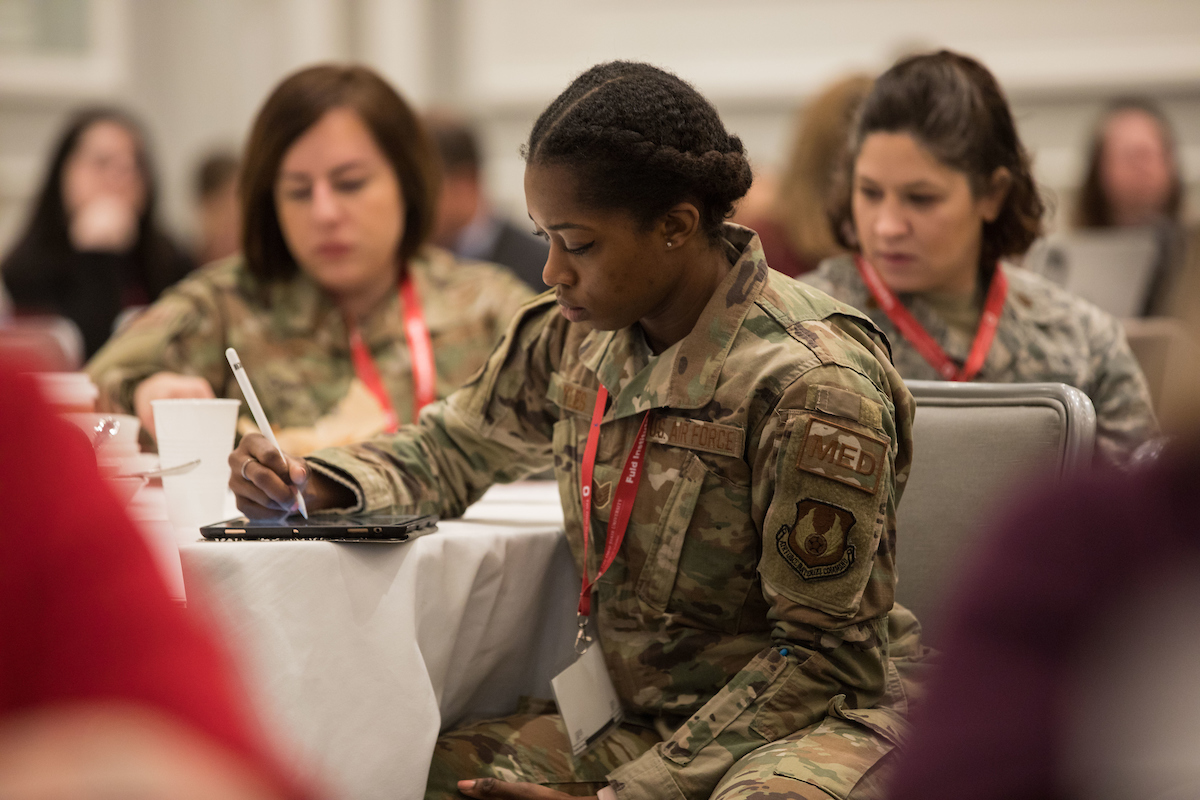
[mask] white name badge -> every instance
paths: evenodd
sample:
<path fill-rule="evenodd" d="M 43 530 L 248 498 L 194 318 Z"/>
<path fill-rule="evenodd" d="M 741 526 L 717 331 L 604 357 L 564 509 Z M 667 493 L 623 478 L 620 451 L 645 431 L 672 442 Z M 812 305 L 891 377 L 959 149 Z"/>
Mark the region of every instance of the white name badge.
<path fill-rule="evenodd" d="M 557 704 L 567 730 L 574 756 L 580 756 L 600 741 L 623 722 L 624 714 L 599 646 L 594 643 L 570 666 L 551 680 Z"/>

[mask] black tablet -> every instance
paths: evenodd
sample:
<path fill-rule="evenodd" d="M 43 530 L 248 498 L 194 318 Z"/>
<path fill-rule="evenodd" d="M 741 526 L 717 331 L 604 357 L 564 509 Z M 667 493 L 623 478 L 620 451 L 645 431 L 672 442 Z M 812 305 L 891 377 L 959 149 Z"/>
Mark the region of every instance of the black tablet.
<path fill-rule="evenodd" d="M 298 516 L 283 518 L 252 520 L 241 517 L 200 527 L 203 538 L 214 540 L 261 540 L 265 539 L 296 540 L 306 539 L 351 542 L 401 542 L 435 530 L 438 517 L 434 515 L 386 515 L 376 514 L 344 515 L 314 514 L 307 520 Z"/>

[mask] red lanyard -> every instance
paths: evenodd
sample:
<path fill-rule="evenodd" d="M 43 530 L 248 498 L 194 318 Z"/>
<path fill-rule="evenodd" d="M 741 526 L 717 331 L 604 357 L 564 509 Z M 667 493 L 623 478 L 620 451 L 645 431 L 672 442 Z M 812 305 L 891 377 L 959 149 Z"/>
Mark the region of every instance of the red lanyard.
<path fill-rule="evenodd" d="M 424 318 L 421 302 L 411 279 L 407 272 L 400 285 L 399 294 L 403 309 L 403 318 L 405 333 L 413 365 L 414 401 L 414 423 L 421 408 L 436 400 L 436 371 L 430 334 Z M 363 341 L 357 324 L 350 327 L 349 337 L 352 362 L 358 377 L 378 401 L 385 414 L 387 432 L 392 433 L 398 429 L 398 420 L 389 395 L 368 349 Z"/>
<path fill-rule="evenodd" d="M 583 458 L 581 479 L 583 552 L 582 585 L 578 609 L 580 616 L 587 617 L 590 613 L 591 590 L 613 561 L 623 541 L 640 481 L 647 435 L 649 412 L 644 415 L 634 444 L 628 456 L 612 501 L 603 558 L 595 578 L 589 581 L 587 575 L 593 475 L 601 421 L 604 414 L 608 392 L 602 384 L 598 391 Z"/>
<path fill-rule="evenodd" d="M 856 257 L 856 264 L 864 282 L 880 306 L 908 342 L 913 345 L 927 362 L 935 368 L 944 379 L 952 381 L 971 381 L 982 367 L 993 342 L 1007 294 L 1007 281 L 1001 266 L 997 264 L 984 306 L 978 329 L 967 359 L 961 369 L 954 363 L 941 347 L 900 301 L 882 279 L 874 267 L 862 257 Z"/>

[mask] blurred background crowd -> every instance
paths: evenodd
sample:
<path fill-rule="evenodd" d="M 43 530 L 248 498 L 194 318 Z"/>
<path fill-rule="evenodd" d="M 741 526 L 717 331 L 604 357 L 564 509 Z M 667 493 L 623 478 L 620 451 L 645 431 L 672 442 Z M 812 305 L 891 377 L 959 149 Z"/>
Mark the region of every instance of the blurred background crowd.
<path fill-rule="evenodd" d="M 118 324 L 190 269 L 236 251 L 239 239 L 235 184 L 241 148 L 257 105 L 277 80 L 300 65 L 323 60 L 360 60 L 390 80 L 429 122 L 445 167 L 434 242 L 468 257 L 504 263 L 537 291 L 543 249 L 526 234 L 518 146 L 537 111 L 562 81 L 603 57 L 636 57 L 674 69 L 714 100 L 730 128 L 746 141 L 757 179 L 734 219 L 760 231 L 772 267 L 798 275 L 839 250 L 824 216 L 824 194 L 853 109 L 878 72 L 903 53 L 947 45 L 980 57 L 1002 82 L 1046 201 L 1047 240 L 1030 252 L 1031 265 L 1077 292 L 1083 280 L 1068 269 L 1072 257 L 1135 274 L 1083 294 L 1120 317 L 1161 315 L 1178 265 L 1184 262 L 1200 173 L 1200 65 L 1187 33 L 1200 25 L 1193 3 L 1161 2 L 1147 15 L 1128 2 L 1105 2 L 1080 15 L 1074 3 L 1017 2 L 1002 9 L 979 3 L 752 3 L 733 14 L 720 2 L 664 3 L 636 10 L 620 2 L 585 8 L 528 0 L 499 3 L 482 0 L 280 0 L 155 3 L 148 0 L 5 0 L 0 5 L 0 244 L 9 316 L 51 311 L 70 319 L 79 330 L 59 329 L 72 358 L 92 356 Z M 37 259 L 54 250 L 56 269 L 89 276 L 67 292 L 65 273 L 48 275 Z M 1138 232 L 1128 236 L 1086 235 L 1115 229 Z"/>

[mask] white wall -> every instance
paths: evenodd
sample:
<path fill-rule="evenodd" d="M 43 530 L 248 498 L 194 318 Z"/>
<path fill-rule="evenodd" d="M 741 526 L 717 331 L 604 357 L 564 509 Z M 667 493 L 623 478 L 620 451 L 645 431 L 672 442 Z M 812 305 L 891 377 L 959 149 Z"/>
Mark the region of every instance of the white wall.
<path fill-rule="evenodd" d="M 40 185 L 41 174 L 62 123 L 72 109 L 89 102 L 118 103 L 131 109 L 148 125 L 163 190 L 163 212 L 168 223 L 183 235 L 192 232 L 191 172 L 197 158 L 214 145 L 240 145 L 258 106 L 276 81 L 298 66 L 317 60 L 349 57 L 346 2 L 326 0 L 100 0 L 99 11 L 121 16 L 119 35 L 124 51 L 116 72 L 81 88 L 62 82 L 51 87 L 26 88 L 0 80 L 0 243 L 6 244 L 23 220 L 26 201 Z"/>
<path fill-rule="evenodd" d="M 538 112 L 576 74 L 597 61 L 615 58 L 645 59 L 679 73 L 715 102 L 729 127 L 742 136 L 756 165 L 770 170 L 785 156 L 798 105 L 827 82 L 853 70 L 882 70 L 900 53 L 942 45 L 978 56 L 997 74 L 1013 101 L 1023 137 L 1034 153 L 1040 181 L 1063 196 L 1082 171 L 1084 139 L 1105 98 L 1119 92 L 1144 91 L 1164 101 L 1180 129 L 1189 182 L 1200 183 L 1200 3 L 1193 0 L 1004 0 L 744 0 L 734 6 L 724 0 L 614 0 L 608 2 L 566 3 L 555 0 L 455 0 L 461 7 L 462 82 L 460 106 L 478 117 L 487 131 L 494 189 L 510 209 L 520 207 L 520 163 L 515 150 Z"/>
<path fill-rule="evenodd" d="M 0 58 L 0 247 L 6 246 L 36 185 L 48 150 L 65 114 L 84 99 L 107 98 L 127 104 L 146 119 L 154 139 L 163 182 L 166 218 L 180 232 L 191 231 L 190 171 L 198 155 L 214 144 L 240 142 L 261 99 L 284 74 L 309 61 L 354 57 L 376 66 L 417 104 L 456 107 L 480 123 L 493 191 L 504 209 L 522 217 L 520 145 L 539 110 L 579 72 L 597 61 L 621 57 L 649 60 L 677 72 L 714 100 L 730 127 L 743 137 L 757 166 L 770 169 L 783 158 L 798 106 L 822 84 L 850 69 L 882 69 L 901 51 L 947 45 L 979 56 L 995 71 L 1008 90 L 1043 183 L 1064 196 L 1080 172 L 1084 138 L 1104 98 L 1118 92 L 1143 91 L 1163 100 L 1177 125 L 1193 199 L 1200 181 L 1200 2 L 1185 0 L 748 0 L 735 4 L 721 0 L 131 0 L 93 0 L 106 30 L 106 59 L 83 79 L 42 85 L 12 76 Z"/>

